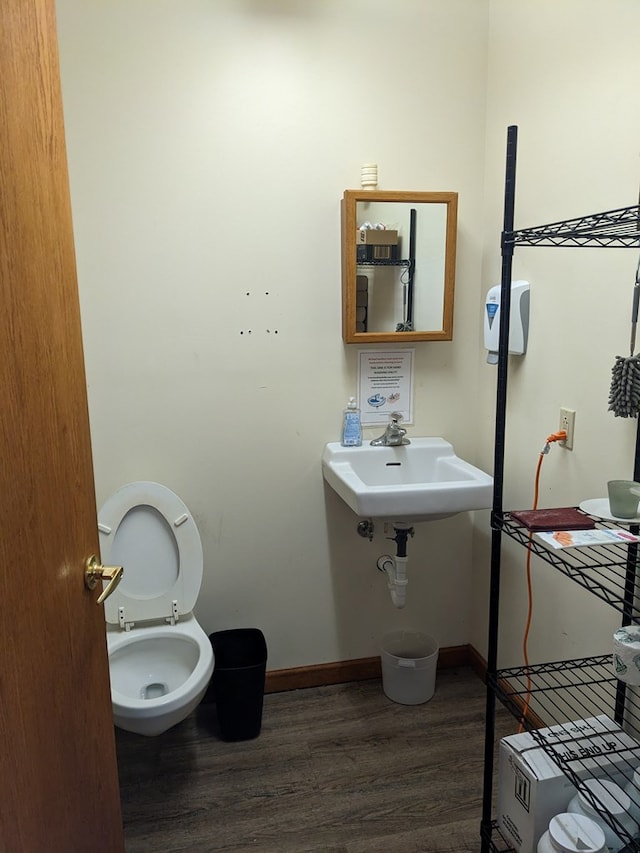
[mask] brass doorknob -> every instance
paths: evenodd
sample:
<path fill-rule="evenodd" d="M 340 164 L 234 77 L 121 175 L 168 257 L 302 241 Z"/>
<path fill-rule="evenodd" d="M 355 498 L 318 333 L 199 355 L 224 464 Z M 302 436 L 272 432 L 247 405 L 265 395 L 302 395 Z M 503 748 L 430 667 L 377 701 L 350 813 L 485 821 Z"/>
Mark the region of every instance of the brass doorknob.
<path fill-rule="evenodd" d="M 122 578 L 124 570 L 122 566 L 114 566 L 110 567 L 99 564 L 97 557 L 93 555 L 86 560 L 84 576 L 85 586 L 92 591 L 100 580 L 108 581 L 107 585 L 99 596 L 96 603 L 101 604 L 115 589 Z"/>

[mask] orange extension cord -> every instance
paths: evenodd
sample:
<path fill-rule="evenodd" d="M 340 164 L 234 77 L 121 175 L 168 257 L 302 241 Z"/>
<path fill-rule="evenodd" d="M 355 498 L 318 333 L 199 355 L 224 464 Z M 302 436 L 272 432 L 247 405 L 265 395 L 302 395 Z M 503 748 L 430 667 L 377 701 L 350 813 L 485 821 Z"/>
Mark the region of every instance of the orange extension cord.
<path fill-rule="evenodd" d="M 531 549 L 530 545 L 527 549 L 526 566 L 526 573 L 528 597 L 528 610 L 526 624 L 523 639 L 523 658 L 527 673 L 527 689 L 518 731 L 523 732 L 529 709 L 531 697 L 531 682 L 529 674 L 528 641 L 531 626 L 533 611 L 533 596 L 531 576 Z M 562 430 L 548 436 L 543 449 L 540 453 L 536 469 L 534 481 L 534 495 L 532 509 L 537 509 L 539 494 L 539 481 L 543 458 L 549 452 L 551 442 L 566 440 L 566 431 Z M 529 533 L 529 542 L 533 534 Z"/>

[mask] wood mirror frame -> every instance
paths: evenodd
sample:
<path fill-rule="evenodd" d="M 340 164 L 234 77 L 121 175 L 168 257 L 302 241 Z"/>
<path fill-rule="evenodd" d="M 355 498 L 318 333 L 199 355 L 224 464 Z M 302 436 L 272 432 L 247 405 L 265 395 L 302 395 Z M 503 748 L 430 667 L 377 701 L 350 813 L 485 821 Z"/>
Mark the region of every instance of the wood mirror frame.
<path fill-rule="evenodd" d="M 453 338 L 453 304 L 454 300 L 458 194 L 454 192 L 430 192 L 346 190 L 342 200 L 342 317 L 343 337 L 344 343 L 393 343 L 419 341 L 447 341 Z M 444 245 L 439 247 L 436 254 L 441 255 L 442 290 L 441 295 L 442 315 L 432 328 L 403 330 L 366 330 L 358 329 L 358 302 L 357 280 L 359 268 L 373 268 L 381 262 L 357 259 L 356 234 L 358 230 L 358 203 L 401 203 L 407 206 L 431 204 L 443 205 L 443 219 Z M 396 276 L 402 275 L 402 268 L 408 271 L 411 283 L 416 266 L 416 256 L 415 245 L 407 250 L 407 244 L 411 245 L 410 235 L 404 234 L 405 245 L 402 249 L 403 259 L 381 261 L 383 265 L 396 267 Z M 410 307 L 413 303 L 412 284 L 409 283 Z M 393 326 L 393 317 L 388 320 L 388 325 Z M 413 256 L 413 261 L 408 256 L 410 251 Z"/>

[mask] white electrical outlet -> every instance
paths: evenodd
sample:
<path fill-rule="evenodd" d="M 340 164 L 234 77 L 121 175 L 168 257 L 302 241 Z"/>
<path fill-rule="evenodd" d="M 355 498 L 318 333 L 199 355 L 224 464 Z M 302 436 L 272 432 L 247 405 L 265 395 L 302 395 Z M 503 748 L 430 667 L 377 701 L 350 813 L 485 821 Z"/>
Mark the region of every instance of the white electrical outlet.
<path fill-rule="evenodd" d="M 566 440 L 559 442 L 560 446 L 572 451 L 574 440 L 575 417 L 576 413 L 575 410 L 564 408 L 560 409 L 559 430 L 565 430 L 567 434 Z"/>

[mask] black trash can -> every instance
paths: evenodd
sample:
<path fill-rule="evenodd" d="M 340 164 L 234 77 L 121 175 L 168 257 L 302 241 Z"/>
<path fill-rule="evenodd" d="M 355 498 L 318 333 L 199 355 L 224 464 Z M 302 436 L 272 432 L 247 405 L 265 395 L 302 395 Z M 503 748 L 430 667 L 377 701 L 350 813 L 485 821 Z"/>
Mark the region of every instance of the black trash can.
<path fill-rule="evenodd" d="M 209 635 L 215 657 L 212 689 L 222 740 L 231 741 L 251 739 L 258 736 L 261 728 L 267 653 L 266 641 L 261 631 L 255 628 L 221 630 Z"/>

